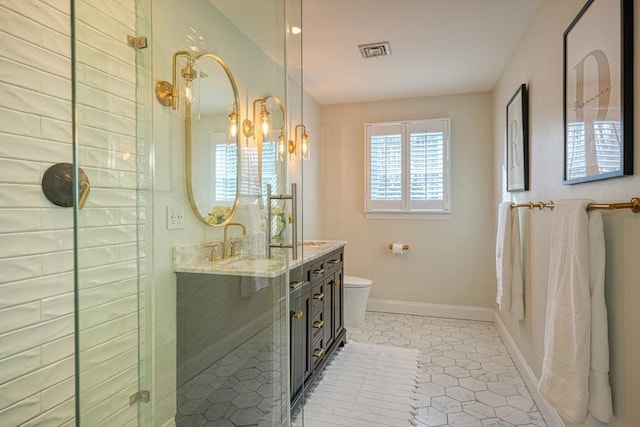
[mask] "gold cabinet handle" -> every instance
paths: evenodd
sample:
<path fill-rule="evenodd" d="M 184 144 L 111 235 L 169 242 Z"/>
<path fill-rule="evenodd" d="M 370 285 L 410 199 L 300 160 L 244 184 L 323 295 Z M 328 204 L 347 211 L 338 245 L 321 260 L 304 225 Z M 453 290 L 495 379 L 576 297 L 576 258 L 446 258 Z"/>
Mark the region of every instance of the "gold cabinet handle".
<path fill-rule="evenodd" d="M 322 274 L 324 273 L 324 269 L 315 269 L 314 272 L 314 274 Z"/>
<path fill-rule="evenodd" d="M 337 280 L 334 280 L 333 285 L 337 287 L 340 286 L 341 282 L 339 279 L 335 279 Z"/>
<path fill-rule="evenodd" d="M 323 348 L 319 348 L 314 351 L 313 356 L 317 358 L 321 358 L 324 354 L 325 350 Z"/>
<path fill-rule="evenodd" d="M 322 320 L 318 320 L 320 321 L 315 321 L 313 324 L 313 328 L 318 329 L 322 328 L 324 324 L 324 321 Z"/>
<path fill-rule="evenodd" d="M 320 294 L 315 294 L 313 295 L 313 299 L 318 300 L 322 300 L 324 297 L 324 293 L 318 293 Z"/>
<path fill-rule="evenodd" d="M 295 319 L 299 319 L 303 317 L 303 312 L 301 311 L 296 311 L 292 312 L 292 317 Z"/>
<path fill-rule="evenodd" d="M 290 283 L 290 289 L 296 289 L 303 285 L 303 282 L 301 281 L 295 281 Z"/>
<path fill-rule="evenodd" d="M 340 261 L 340 259 L 335 259 L 328 261 L 329 263 L 334 264 L 334 265 L 339 263 Z"/>

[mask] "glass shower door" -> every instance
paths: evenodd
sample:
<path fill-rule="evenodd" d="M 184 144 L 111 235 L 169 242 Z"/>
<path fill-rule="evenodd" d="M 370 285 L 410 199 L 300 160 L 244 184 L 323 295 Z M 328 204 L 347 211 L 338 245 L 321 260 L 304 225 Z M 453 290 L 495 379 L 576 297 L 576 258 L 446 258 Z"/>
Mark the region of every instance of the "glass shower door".
<path fill-rule="evenodd" d="M 147 425 L 151 415 L 150 406 L 140 406 L 137 402 L 148 401 L 150 386 L 150 358 L 145 349 L 148 342 L 148 275 L 151 253 L 147 250 L 151 229 L 147 221 L 151 198 L 147 179 L 149 175 L 150 133 L 149 95 L 150 51 L 144 49 L 144 39 L 138 37 L 149 33 L 149 0 L 138 0 L 134 2 L 98 2 L 87 0 L 74 0 L 72 4 L 72 36 L 74 161 L 77 176 L 82 170 L 88 182 L 86 203 L 74 211 L 75 263 L 76 381 L 76 426 L 114 425 L 123 426 Z"/>

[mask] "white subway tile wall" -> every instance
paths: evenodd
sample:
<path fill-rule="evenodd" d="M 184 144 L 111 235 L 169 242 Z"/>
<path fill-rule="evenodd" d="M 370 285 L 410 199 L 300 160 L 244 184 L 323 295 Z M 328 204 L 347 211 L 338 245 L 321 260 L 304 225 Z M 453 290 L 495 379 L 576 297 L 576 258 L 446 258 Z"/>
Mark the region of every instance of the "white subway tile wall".
<path fill-rule="evenodd" d="M 56 207 L 45 198 L 39 185 L 43 173 L 52 163 L 72 162 L 70 0 L 0 0 L 0 207 L 0 417 L 3 425 L 41 425 L 72 426 L 75 422 L 73 227 L 73 209 Z M 129 396 L 138 390 L 138 346 L 141 341 L 138 318 L 142 247 L 137 238 L 143 235 L 145 215 L 138 214 L 140 181 L 137 168 L 140 163 L 136 133 L 136 52 L 127 45 L 127 34 L 135 34 L 135 4 L 133 0 L 113 2 L 76 1 L 77 26 L 79 163 L 88 175 L 92 186 L 85 209 L 79 212 L 78 258 L 79 266 L 81 419 L 85 425 L 133 425 L 137 416 L 137 406 L 129 406 Z"/>

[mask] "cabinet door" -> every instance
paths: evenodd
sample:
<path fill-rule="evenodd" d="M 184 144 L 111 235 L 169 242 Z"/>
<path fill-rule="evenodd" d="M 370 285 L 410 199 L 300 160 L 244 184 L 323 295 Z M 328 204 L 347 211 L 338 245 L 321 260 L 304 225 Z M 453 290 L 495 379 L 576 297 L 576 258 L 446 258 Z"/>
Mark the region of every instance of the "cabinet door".
<path fill-rule="evenodd" d="M 343 307 L 344 299 L 343 270 L 340 269 L 334 273 L 333 286 L 332 298 L 333 320 L 332 324 L 333 326 L 333 334 L 335 338 L 344 328 L 344 312 Z"/>
<path fill-rule="evenodd" d="M 307 282 L 303 291 L 302 300 L 302 309 L 305 320 L 305 330 L 303 348 L 304 355 L 303 356 L 304 372 L 303 381 L 306 381 L 312 371 L 313 366 L 313 362 L 311 354 L 312 338 L 312 310 L 311 289 L 311 285 Z"/>
<path fill-rule="evenodd" d="M 324 330 L 324 344 L 326 348 L 329 348 L 333 342 L 334 337 L 333 318 L 333 304 L 334 282 L 334 274 L 328 275 L 325 274 L 324 289 L 324 294 L 325 294 L 323 310 Z"/>
<path fill-rule="evenodd" d="M 305 312 L 303 293 L 300 292 L 290 300 L 290 367 L 291 397 L 296 396 L 301 389 L 303 384 L 306 366 L 307 352 L 306 344 L 307 338 L 307 329 L 306 325 L 308 316 Z"/>

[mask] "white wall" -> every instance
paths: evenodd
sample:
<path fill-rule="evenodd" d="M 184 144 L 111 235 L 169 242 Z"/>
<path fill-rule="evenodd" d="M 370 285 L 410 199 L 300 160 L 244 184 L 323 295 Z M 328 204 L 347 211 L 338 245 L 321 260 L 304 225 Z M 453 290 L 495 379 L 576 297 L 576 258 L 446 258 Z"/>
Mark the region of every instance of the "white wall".
<path fill-rule="evenodd" d="M 542 2 L 531 24 L 518 45 L 493 94 L 494 152 L 494 185 L 497 203 L 505 198 L 502 174 L 504 169 L 505 125 L 504 121 L 506 104 L 521 83 L 529 84 L 530 114 L 530 191 L 511 194 L 512 199 L 520 202 L 574 198 L 588 198 L 601 202 L 621 202 L 640 195 L 640 179 L 638 175 L 570 186 L 562 184 L 563 172 L 563 81 L 563 33 L 581 8 L 585 1 L 566 1 Z M 638 335 L 640 294 L 639 282 L 640 272 L 640 216 L 627 211 L 604 215 L 607 252 L 606 286 L 611 354 L 611 380 L 614 402 L 615 426 L 635 426 L 640 418 L 640 375 Z M 548 211 L 529 211 L 521 209 L 523 221 L 523 245 L 525 252 L 525 318 L 521 323 L 501 313 L 501 318 L 535 375 L 539 377 L 543 354 L 543 340 L 547 291 L 549 241 L 552 213 Z M 636 45 L 635 56 L 640 54 L 639 34 L 640 10 L 635 10 Z M 635 164 L 636 172 L 640 166 L 640 155 L 636 145 Z M 635 101 L 635 124 L 640 116 L 640 109 Z M 596 426 L 601 424 L 591 419 L 586 426 Z M 638 95 L 636 78 L 636 100 Z"/>
<path fill-rule="evenodd" d="M 0 420 L 7 425 L 54 422 L 59 425 L 71 424 L 74 415 L 73 314 L 73 257 L 72 210 L 56 207 L 44 197 L 40 184 L 42 174 L 54 162 L 71 162 L 71 111 L 69 3 L 52 1 L 39 3 L 2 0 L 0 5 L 0 151 L 0 288 Z"/>
<path fill-rule="evenodd" d="M 433 304 L 445 304 L 491 308 L 494 298 L 494 250 L 493 221 L 491 95 L 487 93 L 470 94 L 327 106 L 322 108 L 322 184 L 323 238 L 348 240 L 345 257 L 345 273 L 371 278 L 374 284 L 369 298 Z M 444 117 L 451 118 L 452 213 L 448 220 L 376 220 L 364 218 L 364 123 L 369 122 Z M 410 251 L 401 256 L 393 256 L 387 247 L 391 242 L 403 242 L 410 245 Z"/>

